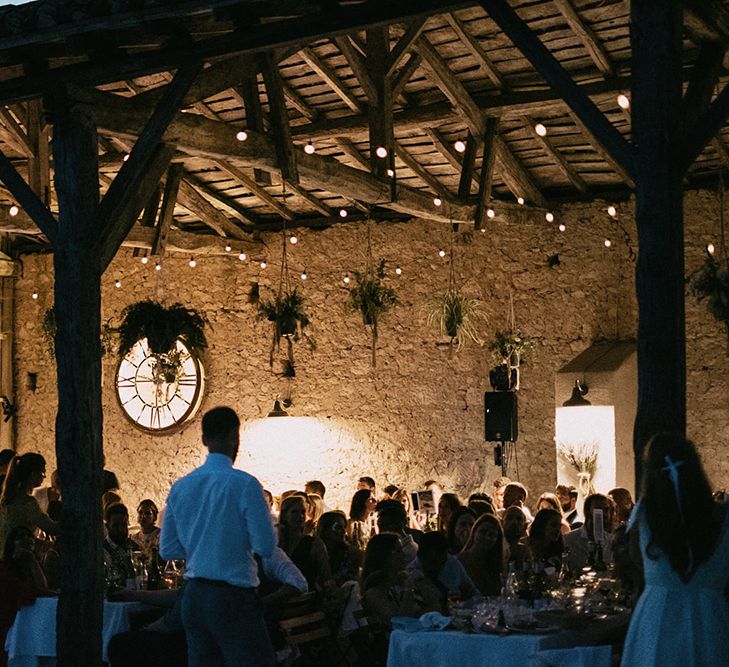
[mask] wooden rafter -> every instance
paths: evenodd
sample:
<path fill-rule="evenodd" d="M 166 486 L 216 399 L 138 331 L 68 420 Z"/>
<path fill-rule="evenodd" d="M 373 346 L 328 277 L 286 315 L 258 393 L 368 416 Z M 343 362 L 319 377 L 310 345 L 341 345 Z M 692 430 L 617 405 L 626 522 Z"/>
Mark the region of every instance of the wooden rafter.
<path fill-rule="evenodd" d="M 257 217 L 253 215 L 251 211 L 242 205 L 234 198 L 214 188 L 206 182 L 188 172 L 185 176 L 185 180 L 192 185 L 197 190 L 208 197 L 212 203 L 217 203 L 224 212 L 229 212 L 236 220 L 253 225 L 257 224 L 259 221 Z"/>
<path fill-rule="evenodd" d="M 359 167 L 368 172 L 370 171 L 370 165 L 368 161 L 357 148 L 349 138 L 345 137 L 337 137 L 337 146 L 342 152 L 353 160 Z"/>
<path fill-rule="evenodd" d="M 166 180 L 163 199 L 159 217 L 159 223 L 155 231 L 151 247 L 151 254 L 156 255 L 160 257 L 164 256 L 170 231 L 174 217 L 174 210 L 177 200 L 180 185 L 184 171 L 184 166 L 178 163 L 170 166 Z"/>
<path fill-rule="evenodd" d="M 407 28 L 393 48 L 390 53 L 387 64 L 386 73 L 386 77 L 392 77 L 397 69 L 401 60 L 412 48 L 422 31 L 426 22 L 426 18 L 418 18 L 408 24 Z"/>
<path fill-rule="evenodd" d="M 434 176 L 427 171 L 424 166 L 419 163 L 408 151 L 401 143 L 396 140 L 394 145 L 397 157 L 431 189 L 433 193 L 438 195 L 442 198 L 449 198 L 450 194 L 446 187 Z"/>
<path fill-rule="evenodd" d="M 447 20 L 461 41 L 494 84 L 500 90 L 508 90 L 509 87 L 504 78 L 498 70 L 476 38 L 471 35 L 462 21 L 454 13 L 445 15 Z"/>
<path fill-rule="evenodd" d="M 360 101 L 356 98 L 349 88 L 332 69 L 318 57 L 310 47 L 304 47 L 299 53 L 302 58 L 348 106 L 352 111 L 360 113 L 364 112 L 364 107 Z"/>
<path fill-rule="evenodd" d="M 729 116 L 729 84 L 725 84 L 723 89 L 711 104 L 698 117 L 691 127 L 686 129 L 683 141 L 680 167 L 685 173 L 713 136 L 717 135 Z"/>
<path fill-rule="evenodd" d="M 297 184 L 287 183 L 288 186 L 293 192 L 306 201 L 316 210 L 328 217 L 333 217 L 334 213 L 331 208 L 330 208 L 315 196 L 304 188 Z"/>
<path fill-rule="evenodd" d="M 684 127 L 689 128 L 695 123 L 698 116 L 707 109 L 721 73 L 724 57 L 727 51 L 727 45 L 718 42 L 701 42 L 698 55 L 693 67 L 691 78 L 683 99 L 683 119 Z"/>
<path fill-rule="evenodd" d="M 487 207 L 491 198 L 493 174 L 496 152 L 496 140 L 498 129 L 499 119 L 495 118 L 487 118 L 485 125 L 482 158 L 482 164 L 480 174 L 476 208 L 474 218 L 474 226 L 476 230 L 481 229 L 487 217 Z"/>
<path fill-rule="evenodd" d="M 389 34 L 386 26 L 368 29 L 367 34 L 367 42 L 366 47 L 368 67 L 371 73 L 371 82 L 375 90 L 375 100 L 368 105 L 369 126 L 370 170 L 376 175 L 382 177 L 388 176 L 388 171 L 394 170 L 394 139 L 392 115 L 393 109 L 392 89 L 390 81 L 386 74 L 389 55 Z M 386 154 L 383 158 L 376 153 L 384 147 Z"/>
<path fill-rule="evenodd" d="M 475 169 L 475 161 L 477 150 L 477 142 L 476 138 L 469 134 L 465 142 L 466 149 L 463 155 L 459 180 L 458 193 L 459 198 L 468 198 L 471 193 L 471 184 L 474 180 L 478 183 L 480 179 L 476 176 Z"/>
<path fill-rule="evenodd" d="M 354 46 L 349 36 L 344 36 L 336 37 L 334 41 L 345 58 L 356 78 L 363 89 L 368 99 L 369 106 L 378 105 L 379 103 L 378 89 L 373 81 L 366 59 L 362 55 Z"/>
<path fill-rule="evenodd" d="M 33 147 L 31 142 L 28 137 L 26 130 L 20 125 L 11 111 L 4 106 L 0 106 L 0 122 L 4 125 L 13 144 L 20 153 L 29 156 L 33 155 Z"/>
<path fill-rule="evenodd" d="M 28 160 L 28 169 L 29 185 L 39 196 L 44 204 L 49 206 L 51 201 L 50 172 L 50 126 L 45 122 L 42 100 L 28 101 L 27 106 L 28 139 L 32 149 L 32 154 Z"/>
<path fill-rule="evenodd" d="M 419 54 L 411 53 L 407 62 L 395 75 L 392 79 L 392 92 L 393 98 L 397 98 L 401 93 L 403 88 L 410 80 L 422 62 L 422 58 Z"/>
<path fill-rule="evenodd" d="M 612 77 L 614 74 L 614 69 L 609 56 L 592 29 L 584 22 L 574 7 L 571 0 L 552 0 L 565 19 L 567 23 L 583 44 L 595 64 L 605 77 Z"/>
<path fill-rule="evenodd" d="M 268 120 L 265 115 L 260 100 L 257 76 L 257 73 L 252 73 L 242 80 L 240 84 L 233 87 L 233 91 L 238 94 L 244 105 L 246 117 L 246 128 L 264 133 L 267 129 Z M 264 171 L 256 169 L 254 172 L 254 176 L 257 182 L 266 185 L 271 185 L 270 175 Z"/>
<path fill-rule="evenodd" d="M 206 225 L 222 237 L 228 237 L 240 240 L 246 238 L 242 230 L 230 220 L 204 196 L 188 181 L 184 177 L 180 183 L 177 195 L 177 203 L 195 215 Z"/>
<path fill-rule="evenodd" d="M 319 112 L 308 104 L 286 81 L 282 79 L 282 85 L 284 94 L 294 108 L 295 108 L 310 122 L 316 121 L 319 117 Z"/>
<path fill-rule="evenodd" d="M 426 128 L 425 131 L 427 135 L 431 140 L 435 148 L 457 173 L 461 174 L 463 162 L 462 159 L 450 142 L 446 141 L 442 134 L 438 129 Z M 478 173 L 474 171 L 472 175 L 473 182 L 478 186 Z"/>

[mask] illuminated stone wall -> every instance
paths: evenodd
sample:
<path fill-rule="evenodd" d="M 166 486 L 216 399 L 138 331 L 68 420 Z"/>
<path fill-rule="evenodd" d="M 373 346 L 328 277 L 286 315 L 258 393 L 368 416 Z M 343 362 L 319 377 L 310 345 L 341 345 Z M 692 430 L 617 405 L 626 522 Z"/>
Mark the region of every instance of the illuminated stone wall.
<path fill-rule="evenodd" d="M 381 324 L 376 369 L 370 367 L 369 336 L 357 315 L 346 312 L 345 274 L 364 268 L 366 242 L 365 226 L 344 223 L 322 232 L 303 231 L 288 255 L 293 277 L 306 298 L 315 349 L 302 340 L 295 346 L 297 376 L 292 384 L 294 422 L 258 423 L 287 384 L 269 370 L 270 324 L 256 318 L 256 307 L 249 302 L 250 285 L 259 282 L 262 296 L 270 296 L 279 276 L 279 237 L 266 236 L 268 268 L 232 257 L 199 258 L 193 270 L 184 256 L 170 256 L 159 273 L 124 250 L 107 271 L 103 286 L 103 319 L 117 318 L 124 306 L 147 297 L 181 303 L 202 310 L 209 320 L 209 349 L 204 358 L 208 382 L 202 410 L 221 404 L 234 406 L 245 421 L 240 464 L 258 475 L 274 493 L 301 486 L 308 478 L 321 478 L 328 487 L 327 505 L 347 507 L 358 477 L 370 473 L 381 486 L 393 482 L 414 490 L 427 478 L 438 478 L 450 489 L 465 496 L 500 473 L 493 465 L 492 446 L 483 440 L 483 397 L 492 361 L 489 350 L 470 344 L 451 358 L 437 333 L 425 324 L 431 297 L 448 286 L 448 264 L 437 252 L 449 245 L 448 225 L 416 220 L 408 224 L 374 224 L 371 232 L 375 256 L 387 259 L 387 282 L 396 289 L 399 303 Z M 634 269 L 623 235 L 605 212 L 606 205 L 564 207 L 551 226 L 537 213 L 491 222 L 486 232 L 467 235 L 455 244 L 457 275 L 465 293 L 482 298 L 488 321 L 482 334 L 487 341 L 507 325 L 511 294 L 517 327 L 537 343 L 521 371 L 518 455 L 519 475 L 535 495 L 555 484 L 554 423 L 554 372 L 597 339 L 631 338 L 635 334 Z M 54 466 L 55 369 L 46 352 L 40 330 L 41 315 L 52 302 L 52 258 L 47 256 L 24 256 L 24 275 L 17 283 L 16 364 L 19 450 L 40 450 Z M 104 435 L 107 466 L 118 473 L 126 501 L 132 506 L 145 496 L 163 502 L 171 482 L 200 463 L 199 416 L 180 432 L 160 438 L 137 431 L 122 415 L 114 394 L 115 358 L 104 359 Z M 689 404 L 692 432 L 716 461 L 711 470 L 717 484 L 729 484 L 729 457 L 719 453 L 728 435 L 726 335 L 705 310 L 689 299 Z M 687 197 L 688 266 L 701 262 L 701 248 L 718 228 L 714 198 L 692 194 Z M 635 245 L 630 204 L 624 204 L 619 214 Z M 29 389 L 28 373 L 37 373 L 37 390 Z M 559 254 L 559 265 L 549 266 L 548 257 Z M 303 283 L 299 277 L 304 268 L 309 278 Z M 562 234 L 555 225 L 561 222 L 567 226 Z"/>

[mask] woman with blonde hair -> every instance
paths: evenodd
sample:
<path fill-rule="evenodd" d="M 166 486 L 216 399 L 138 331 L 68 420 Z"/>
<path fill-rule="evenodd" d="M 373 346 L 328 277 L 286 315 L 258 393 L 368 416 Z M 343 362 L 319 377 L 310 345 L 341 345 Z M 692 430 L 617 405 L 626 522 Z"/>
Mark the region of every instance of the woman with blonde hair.
<path fill-rule="evenodd" d="M 564 517 L 564 513 L 558 497 L 555 493 L 545 492 L 539 498 L 535 507 L 535 516 L 541 509 L 551 509 L 557 511 L 561 518 L 561 533 L 566 534 L 571 531 L 571 527 Z"/>

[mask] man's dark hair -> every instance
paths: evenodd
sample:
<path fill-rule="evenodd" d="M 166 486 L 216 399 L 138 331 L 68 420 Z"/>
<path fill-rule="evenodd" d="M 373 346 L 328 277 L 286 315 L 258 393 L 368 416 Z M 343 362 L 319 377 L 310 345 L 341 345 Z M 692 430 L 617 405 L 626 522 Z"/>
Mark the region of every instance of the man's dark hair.
<path fill-rule="evenodd" d="M 368 476 L 363 476 L 358 479 L 358 483 L 362 483 L 367 485 L 372 489 L 376 488 L 376 486 L 375 482 L 373 478 Z"/>
<path fill-rule="evenodd" d="M 107 470 L 103 470 L 102 476 L 102 480 L 103 488 L 102 493 L 106 492 L 120 489 L 120 485 L 117 477 L 115 473 L 111 471 Z"/>
<path fill-rule="evenodd" d="M 447 538 L 439 531 L 432 531 L 422 534 L 418 548 L 418 556 L 421 558 L 426 557 L 431 553 L 448 553 L 448 545 Z"/>
<path fill-rule="evenodd" d="M 202 422 L 202 433 L 203 441 L 211 452 L 220 453 L 227 453 L 230 447 L 231 440 L 231 436 L 238 433 L 240 426 L 240 421 L 236 413 L 232 408 L 224 406 L 220 406 L 210 410 L 203 415 Z"/>
<path fill-rule="evenodd" d="M 309 487 L 312 492 L 317 494 L 323 499 L 325 495 L 326 489 L 325 485 L 321 481 L 317 480 L 312 480 L 305 483 L 305 487 Z"/>
<path fill-rule="evenodd" d="M 390 484 L 386 486 L 385 486 L 383 490 L 383 493 L 387 494 L 389 496 L 393 496 L 399 489 L 398 485 Z"/>
<path fill-rule="evenodd" d="M 481 492 L 475 492 L 470 495 L 467 502 L 468 507 L 471 503 L 475 501 L 485 501 L 493 505 L 493 499 L 489 494 Z"/>
<path fill-rule="evenodd" d="M 378 523 L 384 517 L 386 522 L 393 521 L 393 520 L 402 521 L 404 528 L 407 524 L 407 514 L 404 506 L 399 500 L 387 499 L 378 502 L 375 508 L 375 511 L 378 517 Z"/>
<path fill-rule="evenodd" d="M 5 449 L 0 451 L 0 466 L 5 466 L 9 464 L 12 459 L 16 454 L 14 450 L 10 449 Z"/>
<path fill-rule="evenodd" d="M 120 503 L 115 503 L 108 506 L 105 512 L 104 518 L 107 523 L 110 521 L 111 517 L 118 514 L 123 515 L 128 519 L 129 517 L 129 513 L 127 508 L 124 504 Z"/>

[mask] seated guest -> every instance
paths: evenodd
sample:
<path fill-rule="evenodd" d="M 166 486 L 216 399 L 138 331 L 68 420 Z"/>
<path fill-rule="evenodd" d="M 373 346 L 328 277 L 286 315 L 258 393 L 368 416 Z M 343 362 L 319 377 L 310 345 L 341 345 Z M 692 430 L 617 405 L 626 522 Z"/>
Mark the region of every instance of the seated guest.
<path fill-rule="evenodd" d="M 60 488 L 58 484 L 58 471 L 54 470 L 51 475 L 50 480 L 50 486 L 44 486 L 39 488 L 34 491 L 33 496 L 38 502 L 42 512 L 49 514 L 49 506 L 60 501 L 61 497 Z"/>
<path fill-rule="evenodd" d="M 564 534 L 569 533 L 571 529 L 569 524 L 564 518 L 561 504 L 556 494 L 546 492 L 541 495 L 536 504 L 535 511 L 537 513 L 542 509 L 552 509 L 558 512 L 561 518 L 561 532 Z"/>
<path fill-rule="evenodd" d="M 159 550 L 159 543 L 160 529 L 156 524 L 159 512 L 155 503 L 150 499 L 144 499 L 139 504 L 137 510 L 140 530 L 130 537 L 141 549 L 149 559 L 152 554 L 152 549 Z"/>
<path fill-rule="evenodd" d="M 518 482 L 509 482 L 504 489 L 503 500 L 503 509 L 500 513 L 500 519 L 507 508 L 514 506 L 518 507 L 524 512 L 527 522 L 531 522 L 532 517 L 526 504 L 528 496 L 528 492 L 525 486 Z"/>
<path fill-rule="evenodd" d="M 279 520 L 279 545 L 305 577 L 310 589 L 322 589 L 332 584 L 332 577 L 325 545 L 318 537 L 311 535 L 305 535 L 306 513 L 306 499 L 300 495 L 291 495 L 282 502 Z"/>
<path fill-rule="evenodd" d="M 630 492 L 627 488 L 618 487 L 609 491 L 607 495 L 615 504 L 615 513 L 614 522 L 616 527 L 627 524 L 633 509 L 634 503 Z"/>
<path fill-rule="evenodd" d="M 34 553 L 34 540 L 32 532 L 24 526 L 16 526 L 9 533 L 5 542 L 0 563 L 0 629 L 0 667 L 7 666 L 7 655 L 4 650 L 6 636 L 15 619 L 17 612 L 21 607 L 34 604 L 37 596 L 49 593 L 45 579 Z"/>
<path fill-rule="evenodd" d="M 104 563 L 111 580 L 117 585 L 122 587 L 130 580 L 135 580 L 135 571 L 131 556 L 132 551 L 139 551 L 140 547 L 129 538 L 129 518 L 128 511 L 125 505 L 118 503 L 108 506 L 105 512 L 105 523 L 107 535 L 103 543 L 103 549 Z"/>
<path fill-rule="evenodd" d="M 568 563 L 572 572 L 579 573 L 582 569 L 591 565 L 596 553 L 596 548 L 594 530 L 594 510 L 601 510 L 603 515 L 604 537 L 602 547 L 604 563 L 608 564 L 613 561 L 612 552 L 612 536 L 610 529 L 612 524 L 613 510 L 612 502 L 606 495 L 596 493 L 587 497 L 584 504 L 585 521 L 583 526 L 573 530 L 568 534 L 564 536 L 564 545 L 569 550 Z"/>
<path fill-rule="evenodd" d="M 451 517 L 458 508 L 462 506 L 460 500 L 456 494 L 452 493 L 443 493 L 440 498 L 437 508 L 438 512 L 438 530 L 447 536 L 448 532 L 448 528 Z"/>
<path fill-rule="evenodd" d="M 393 500 L 400 502 L 403 506 L 405 510 L 407 518 L 407 530 L 415 535 L 422 534 L 422 528 L 418 523 L 416 515 L 412 510 L 410 495 L 407 490 L 401 488 L 396 491 L 393 496 Z"/>
<path fill-rule="evenodd" d="M 578 492 L 573 486 L 561 484 L 556 486 L 555 494 L 558 498 L 561 505 L 564 518 L 572 529 L 580 527 L 583 523 L 576 508 L 578 497 Z"/>
<path fill-rule="evenodd" d="M 307 502 L 306 524 L 305 531 L 306 535 L 315 535 L 317 531 L 317 525 L 324 511 L 324 506 L 322 498 L 317 494 L 308 494 L 306 498 Z"/>
<path fill-rule="evenodd" d="M 514 506 L 504 511 L 502 519 L 503 532 L 506 540 L 509 552 L 509 562 L 514 562 L 517 570 L 520 570 L 524 562 L 530 560 L 531 556 L 528 545 L 526 544 L 527 530 L 527 522 L 525 516 L 520 507 Z"/>
<path fill-rule="evenodd" d="M 347 519 L 344 513 L 338 510 L 324 513 L 320 518 L 317 529 L 317 535 L 325 545 L 332 577 L 336 585 L 340 586 L 348 581 L 357 581 L 361 559 L 361 553 L 345 541 Z"/>
<path fill-rule="evenodd" d="M 501 591 L 501 576 L 504 571 L 504 563 L 507 549 L 501 522 L 492 514 L 485 514 L 476 520 L 464 547 L 458 557 L 482 596 L 498 596 Z"/>
<path fill-rule="evenodd" d="M 473 526 L 476 520 L 476 516 L 474 512 L 468 508 L 463 506 L 456 509 L 450 518 L 447 536 L 450 554 L 458 554 L 463 548 L 468 540 Z"/>
<path fill-rule="evenodd" d="M 561 530 L 562 516 L 557 510 L 550 508 L 539 510 L 529 528 L 529 538 L 528 543 L 532 557 L 536 561 L 540 561 L 547 565 L 559 568 L 564 547 Z"/>
<path fill-rule="evenodd" d="M 46 465 L 45 460 L 39 453 L 27 453 L 13 458 L 10 464 L 7 475 L 0 494 L 0 548 L 3 548 L 7 537 L 13 529 L 19 526 L 24 526 L 32 532 L 39 529 L 51 535 L 57 535 L 59 528 L 59 524 L 51 519 L 40 508 L 37 501 L 32 494 L 34 489 L 41 485 L 45 476 Z"/>
<path fill-rule="evenodd" d="M 397 535 L 401 546 L 406 563 L 408 563 L 416 557 L 418 548 L 414 537 L 416 533 L 419 539 L 422 534 L 420 531 L 413 531 L 407 528 L 407 517 L 404 506 L 399 502 L 395 500 L 383 500 L 378 503 L 376 507 L 377 519 L 377 526 L 380 533 L 387 532 Z"/>
<path fill-rule="evenodd" d="M 442 580 L 449 557 L 447 540 L 443 534 L 438 531 L 423 534 L 419 548 L 417 561 L 408 568 L 409 573 L 404 586 L 406 590 L 412 591 L 414 600 L 423 612 L 430 611 L 437 611 L 444 615 L 448 615 L 448 608 L 449 588 Z"/>
<path fill-rule="evenodd" d="M 350 506 L 349 518 L 347 526 L 347 538 L 350 544 L 362 552 L 372 534 L 372 529 L 370 525 L 370 516 L 373 512 L 377 503 L 371 491 L 367 488 L 358 490 L 353 497 Z"/>
<path fill-rule="evenodd" d="M 471 494 L 468 498 L 466 505 L 470 507 L 473 502 L 479 502 L 481 501 L 486 502 L 492 505 L 494 504 L 493 498 L 486 493 L 476 492 Z"/>
<path fill-rule="evenodd" d="M 502 476 L 495 479 L 493 483 L 494 492 L 493 495 L 493 503 L 496 511 L 504 509 L 503 500 L 504 492 L 507 485 L 511 482 L 510 478 Z"/>
<path fill-rule="evenodd" d="M 477 518 L 486 514 L 497 515 L 493 505 L 489 502 L 482 500 L 474 500 L 469 503 L 468 507 L 473 511 Z"/>

